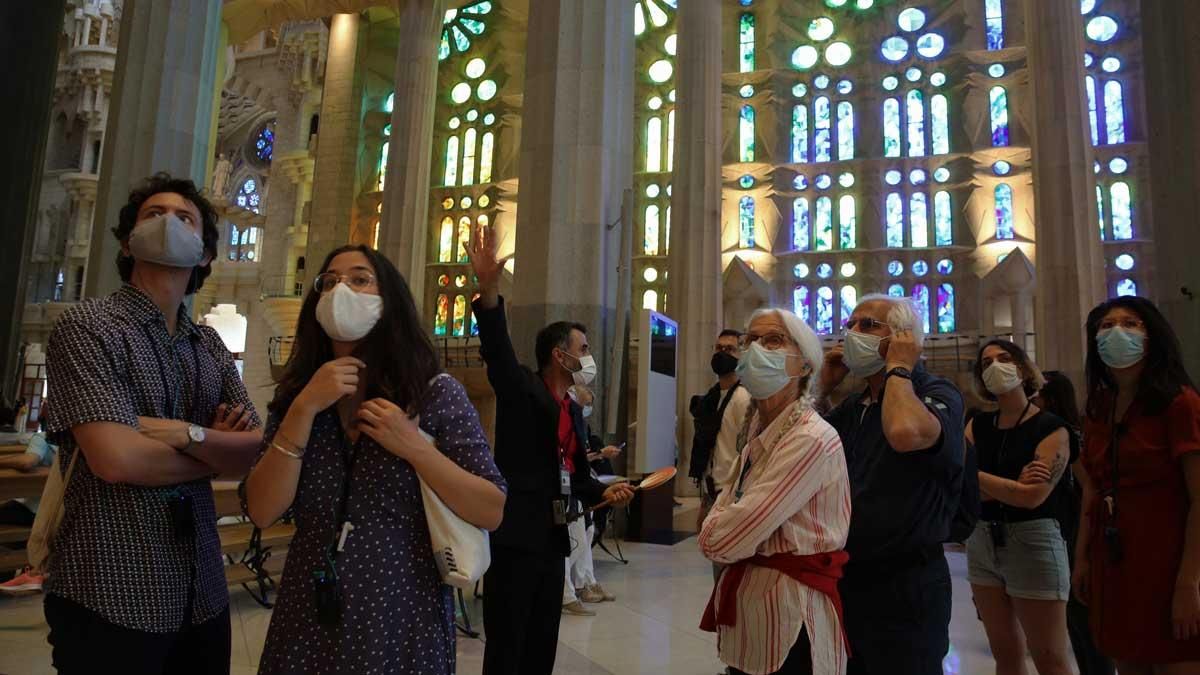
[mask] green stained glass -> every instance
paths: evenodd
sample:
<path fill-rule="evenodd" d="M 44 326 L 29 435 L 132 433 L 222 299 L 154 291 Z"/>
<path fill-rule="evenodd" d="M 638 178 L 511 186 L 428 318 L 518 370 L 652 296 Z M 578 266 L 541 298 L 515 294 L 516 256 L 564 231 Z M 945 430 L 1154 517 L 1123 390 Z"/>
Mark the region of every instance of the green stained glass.
<path fill-rule="evenodd" d="M 658 172 L 662 170 L 661 156 L 662 154 L 662 121 L 660 117 L 655 116 L 650 118 L 647 123 L 646 146 L 646 171 L 651 172 Z"/>
<path fill-rule="evenodd" d="M 829 197 L 823 196 L 816 199 L 815 208 L 816 251 L 827 251 L 832 249 L 833 235 L 832 201 Z"/>
<path fill-rule="evenodd" d="M 451 37 L 453 37 L 456 49 L 460 52 L 466 52 L 470 47 L 470 40 L 466 34 L 455 25 L 450 26 Z"/>
<path fill-rule="evenodd" d="M 941 155 L 949 153 L 949 121 L 948 100 L 946 96 L 941 94 L 935 94 L 930 101 L 932 155 Z"/>
<path fill-rule="evenodd" d="M 883 102 L 884 142 L 884 157 L 901 157 L 901 130 L 900 107 L 898 99 L 894 98 L 888 98 Z"/>
<path fill-rule="evenodd" d="M 808 199 L 801 197 L 793 199 L 793 248 L 798 251 L 804 251 L 808 250 L 811 236 L 810 227 L 810 208 Z"/>
<path fill-rule="evenodd" d="M 477 133 L 474 128 L 468 128 L 464 134 L 464 139 L 463 143 L 464 147 L 462 175 L 462 185 L 471 185 L 474 181 L 474 175 L 476 152 L 476 143 Z"/>
<path fill-rule="evenodd" d="M 935 246 L 948 246 L 953 244 L 953 219 L 951 198 L 948 191 L 939 191 L 934 196 L 934 214 Z"/>
<path fill-rule="evenodd" d="M 822 96 L 815 99 L 814 104 L 815 131 L 814 136 L 814 162 L 831 162 L 831 118 L 830 101 L 828 97 Z"/>
<path fill-rule="evenodd" d="M 997 147 L 1007 147 L 1010 143 L 1008 106 L 1006 89 L 997 85 L 990 90 L 990 114 L 992 137 L 992 146 Z"/>
<path fill-rule="evenodd" d="M 460 19 L 460 24 L 471 33 L 477 36 L 482 34 L 485 29 L 485 24 L 481 21 L 465 18 Z"/>
<path fill-rule="evenodd" d="M 910 198 L 909 221 L 910 228 L 911 246 L 916 247 L 928 247 L 928 209 L 927 198 L 924 193 L 913 193 Z"/>
<path fill-rule="evenodd" d="M 474 14 L 488 14 L 492 9 L 492 2 L 485 0 L 463 8 L 461 11 L 465 13 Z"/>
<path fill-rule="evenodd" d="M 791 162 L 796 163 L 806 163 L 808 159 L 808 113 L 806 105 L 794 105 L 793 109 L 791 135 Z"/>
<path fill-rule="evenodd" d="M 838 102 L 837 110 L 838 126 L 838 160 L 854 160 L 855 126 L 853 104 L 847 101 Z"/>
<path fill-rule="evenodd" d="M 755 70 L 755 18 L 753 14 L 743 12 L 739 19 L 739 72 L 751 72 Z"/>
<path fill-rule="evenodd" d="M 657 4 L 655 0 L 643 0 L 648 11 L 651 24 L 656 27 L 664 26 L 668 20 L 668 16 L 664 10 Z"/>
<path fill-rule="evenodd" d="M 900 193 L 891 193 L 887 195 L 885 204 L 886 214 L 886 246 L 894 248 L 900 248 L 904 246 L 904 222 L 903 199 Z"/>
<path fill-rule="evenodd" d="M 638 36 L 642 35 L 646 29 L 646 23 L 643 9 L 641 4 L 634 4 L 634 21 L 635 35 Z"/>
<path fill-rule="evenodd" d="M 908 157 L 921 157 L 925 155 L 925 118 L 922 92 L 918 90 L 913 90 L 907 93 L 906 102 L 906 107 L 908 127 L 907 131 L 908 141 Z"/>
<path fill-rule="evenodd" d="M 856 201 L 853 195 L 843 195 L 839 200 L 839 216 L 840 236 L 839 241 L 841 249 L 847 250 L 856 248 Z"/>
<path fill-rule="evenodd" d="M 739 161 L 744 162 L 751 162 L 755 161 L 755 111 L 752 106 L 746 105 L 741 107 L 739 115 Z"/>
<path fill-rule="evenodd" d="M 807 70 L 817 63 L 819 57 L 819 53 L 817 49 L 810 45 L 802 45 L 793 51 L 791 59 L 793 66 L 800 70 Z"/>
<path fill-rule="evenodd" d="M 439 295 L 437 301 L 434 330 L 435 334 L 441 336 L 447 334 L 447 328 L 449 309 L 449 301 L 447 295 Z"/>
<path fill-rule="evenodd" d="M 458 170 L 459 140 L 457 136 L 452 136 L 448 138 L 446 146 L 444 179 L 443 184 L 446 186 L 455 186 L 457 183 Z"/>
<path fill-rule="evenodd" d="M 446 30 L 443 30 L 439 45 L 438 57 L 439 61 L 444 60 L 450 55 L 451 51 L 448 35 Z"/>

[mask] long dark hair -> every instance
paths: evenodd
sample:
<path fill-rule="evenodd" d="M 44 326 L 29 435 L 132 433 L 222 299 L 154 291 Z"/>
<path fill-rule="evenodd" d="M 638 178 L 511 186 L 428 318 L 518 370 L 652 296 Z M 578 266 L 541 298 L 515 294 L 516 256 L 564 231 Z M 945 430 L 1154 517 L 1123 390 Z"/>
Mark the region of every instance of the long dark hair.
<path fill-rule="evenodd" d="M 1080 413 L 1073 384 L 1069 378 L 1060 371 L 1044 371 L 1043 375 L 1045 379 L 1045 383 L 1038 394 L 1041 401 L 1041 408 L 1061 418 L 1071 427 L 1077 430 L 1081 428 Z"/>
<path fill-rule="evenodd" d="M 1024 349 L 1012 342 L 1004 339 L 996 338 L 990 340 L 979 348 L 973 368 L 974 383 L 980 396 L 990 401 L 994 401 L 998 398 L 989 391 L 984 383 L 982 375 L 984 369 L 982 365 L 983 352 L 990 346 L 997 346 L 1009 354 L 1018 368 L 1022 379 L 1022 388 L 1027 397 L 1032 397 L 1044 385 L 1044 377 L 1037 365 L 1030 359 Z"/>
<path fill-rule="evenodd" d="M 1150 300 L 1136 296 L 1125 296 L 1110 299 L 1100 304 L 1089 313 L 1086 324 L 1087 335 L 1086 377 L 1088 390 L 1087 394 L 1086 413 L 1089 418 L 1102 420 L 1108 414 L 1116 384 L 1108 368 L 1100 358 L 1096 341 L 1100 323 L 1111 309 L 1120 307 L 1135 313 L 1142 321 L 1146 330 L 1146 338 L 1142 371 L 1135 396 L 1145 407 L 1147 414 L 1154 415 L 1161 414 L 1184 388 L 1196 389 L 1184 366 L 1179 339 L 1165 317 Z"/>
<path fill-rule="evenodd" d="M 392 263 L 377 251 L 364 245 L 347 245 L 328 253 L 317 274 L 324 273 L 337 255 L 349 252 L 358 252 L 364 255 L 373 267 L 383 305 L 382 315 L 378 323 L 361 341 L 355 351 L 355 356 L 365 362 L 366 398 L 384 397 L 405 410 L 418 405 L 429 382 L 441 370 L 436 349 L 420 320 L 409 285 Z M 298 318 L 293 348 L 268 410 L 282 413 L 321 366 L 334 358 L 332 343 L 316 319 L 316 307 L 321 295 L 310 285 Z"/>

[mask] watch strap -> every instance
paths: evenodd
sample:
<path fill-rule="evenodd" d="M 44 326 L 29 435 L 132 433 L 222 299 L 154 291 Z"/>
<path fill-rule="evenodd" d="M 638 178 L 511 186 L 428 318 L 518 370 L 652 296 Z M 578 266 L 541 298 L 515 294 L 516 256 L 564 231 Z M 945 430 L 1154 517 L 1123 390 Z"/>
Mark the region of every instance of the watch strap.
<path fill-rule="evenodd" d="M 894 376 L 906 379 L 911 380 L 912 374 L 910 370 L 902 366 L 898 366 L 888 370 L 885 376 L 885 380 Z"/>

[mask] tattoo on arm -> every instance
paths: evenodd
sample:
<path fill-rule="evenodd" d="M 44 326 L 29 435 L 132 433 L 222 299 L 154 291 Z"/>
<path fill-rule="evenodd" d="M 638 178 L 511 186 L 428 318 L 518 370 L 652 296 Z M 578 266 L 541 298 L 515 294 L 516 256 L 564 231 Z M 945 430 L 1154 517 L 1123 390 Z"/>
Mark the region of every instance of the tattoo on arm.
<path fill-rule="evenodd" d="M 1067 458 L 1060 454 L 1056 454 L 1051 469 L 1051 483 L 1054 484 L 1060 479 L 1067 466 Z"/>

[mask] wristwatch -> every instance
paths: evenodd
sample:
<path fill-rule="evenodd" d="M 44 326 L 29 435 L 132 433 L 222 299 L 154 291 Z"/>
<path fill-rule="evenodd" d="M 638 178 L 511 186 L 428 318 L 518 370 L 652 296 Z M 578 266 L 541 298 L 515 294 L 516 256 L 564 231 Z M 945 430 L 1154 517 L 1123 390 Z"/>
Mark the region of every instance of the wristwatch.
<path fill-rule="evenodd" d="M 204 442 L 206 438 L 206 432 L 203 426 L 194 424 L 190 424 L 187 430 L 189 441 L 188 445 L 178 451 L 184 454 L 188 454 L 196 446 Z"/>
<path fill-rule="evenodd" d="M 885 378 L 885 380 L 894 376 L 903 378 L 911 381 L 912 377 L 911 371 L 907 368 L 898 366 L 887 371 Z"/>

